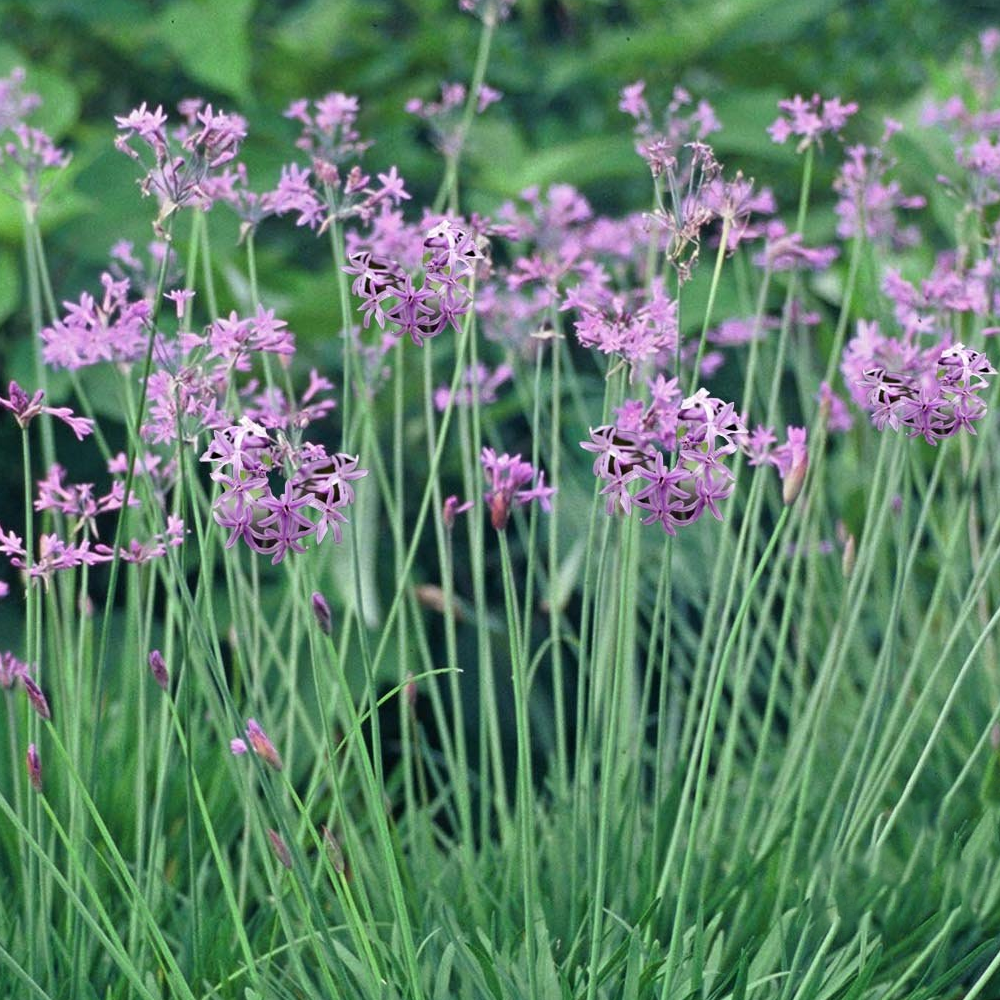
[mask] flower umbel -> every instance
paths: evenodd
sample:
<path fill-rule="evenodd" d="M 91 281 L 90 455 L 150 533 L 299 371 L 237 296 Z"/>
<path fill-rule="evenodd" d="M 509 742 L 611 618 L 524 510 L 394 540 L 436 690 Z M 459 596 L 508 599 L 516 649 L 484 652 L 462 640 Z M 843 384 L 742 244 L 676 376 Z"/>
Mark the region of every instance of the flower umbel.
<path fill-rule="evenodd" d="M 490 510 L 492 526 L 498 531 L 504 530 L 508 522 L 512 504 L 528 504 L 533 500 L 538 500 L 543 510 L 547 511 L 551 509 L 550 499 L 556 492 L 555 488 L 544 486 L 544 472 L 536 471 L 531 464 L 522 460 L 520 454 L 512 456 L 506 453 L 498 457 L 492 448 L 484 447 L 480 458 L 489 487 L 484 496 Z M 537 474 L 537 483 L 534 487 L 526 488 L 535 478 Z"/>

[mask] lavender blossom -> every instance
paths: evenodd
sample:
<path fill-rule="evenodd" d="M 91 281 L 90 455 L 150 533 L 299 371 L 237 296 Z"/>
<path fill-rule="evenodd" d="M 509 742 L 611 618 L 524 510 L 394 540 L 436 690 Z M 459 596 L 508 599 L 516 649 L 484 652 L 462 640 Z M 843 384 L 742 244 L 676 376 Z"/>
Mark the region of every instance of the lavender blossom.
<path fill-rule="evenodd" d="M 25 429 L 38 415 L 47 414 L 64 422 L 69 426 L 79 441 L 93 432 L 94 422 L 88 418 L 76 417 L 68 407 L 57 408 L 40 405 L 45 393 L 40 389 L 30 397 L 13 379 L 8 386 L 8 398 L 0 397 L 0 407 L 12 412 L 20 428 Z"/>
<path fill-rule="evenodd" d="M 126 116 L 115 116 L 121 134 L 116 138 L 115 147 L 147 168 L 139 186 L 144 196 L 155 194 L 162 203 L 157 225 L 158 232 L 167 217 L 179 208 L 192 204 L 207 207 L 212 202 L 204 183 L 213 173 L 234 159 L 246 134 L 246 122 L 241 116 L 214 111 L 211 104 L 205 105 L 197 98 L 181 103 L 180 109 L 186 120 L 184 124 L 172 130 L 167 129 L 168 119 L 161 106 L 150 112 L 145 102 Z"/>
<path fill-rule="evenodd" d="M 484 447 L 481 454 L 481 461 L 488 484 L 485 499 L 491 514 L 491 523 L 498 532 L 506 529 L 513 503 L 526 504 L 537 499 L 544 511 L 551 510 L 550 498 L 556 493 L 555 488 L 544 486 L 544 472 L 535 470 L 531 464 L 522 460 L 519 454 L 512 457 L 506 453 L 498 457 L 492 448 Z M 537 485 L 527 489 L 523 488 L 535 480 L 537 474 Z"/>
<path fill-rule="evenodd" d="M 963 429 L 975 434 L 974 423 L 985 417 L 987 406 L 980 394 L 989 386 L 989 380 L 996 372 L 985 355 L 960 343 L 949 346 L 938 344 L 925 349 L 919 348 L 913 332 L 895 340 L 882 334 L 877 323 L 860 322 L 857 335 L 845 347 L 841 370 L 854 402 L 870 412 L 875 428 L 907 429 L 909 436 L 922 436 L 930 445 Z"/>
<path fill-rule="evenodd" d="M 678 528 L 696 521 L 707 511 L 721 521 L 719 503 L 732 493 L 734 476 L 724 462 L 742 446 L 748 434 L 732 403 L 710 396 L 704 388 L 684 399 L 675 378 L 668 381 L 661 375 L 649 383 L 651 402 L 631 398 L 615 411 L 617 422 L 590 430 L 590 439 L 580 446 L 596 455 L 593 473 L 608 484 L 600 492 L 607 497 L 606 510 L 610 516 L 619 510 L 627 516 L 635 506 L 644 511 L 643 524 L 659 523 L 668 534 L 675 535 Z M 631 484 L 646 483 L 634 491 Z"/>
<path fill-rule="evenodd" d="M 351 291 L 362 299 L 363 324 L 366 328 L 373 317 L 379 328 L 391 323 L 402 334 L 408 334 L 415 345 L 421 346 L 425 338 L 436 336 L 449 326 L 457 332 L 461 329 L 462 320 L 471 307 L 472 297 L 467 283 L 474 276 L 477 263 L 483 256 L 472 236 L 445 218 L 426 232 L 423 242 L 424 256 L 422 281 L 420 285 L 394 261 L 376 257 L 367 251 L 352 252 L 344 271 L 354 277 Z"/>
<path fill-rule="evenodd" d="M 50 326 L 42 329 L 40 335 L 43 345 L 43 357 L 48 365 L 75 370 L 102 362 L 133 363 L 143 358 L 147 351 L 150 332 L 148 324 L 152 315 L 152 303 L 146 298 L 130 298 L 131 282 L 127 277 L 117 281 L 109 272 L 100 275 L 104 292 L 99 302 L 88 292 L 82 293 L 78 302 L 64 301 L 65 315 Z M 158 353 L 162 356 L 165 352 L 161 345 Z"/>
<path fill-rule="evenodd" d="M 377 173 L 377 184 L 357 165 L 344 169 L 349 160 L 358 159 L 372 143 L 362 139 L 355 126 L 359 110 L 358 97 L 338 92 L 331 92 L 311 105 L 305 98 L 293 101 L 284 116 L 303 124 L 296 146 L 311 155 L 311 166 L 306 170 L 292 163 L 282 168 L 281 180 L 273 193 L 267 196 L 269 208 L 279 215 L 294 211 L 299 213 L 297 224 L 322 231 L 334 221 L 356 217 L 366 222 L 387 206 L 397 206 L 410 197 L 394 165 L 385 173 Z"/>
<path fill-rule="evenodd" d="M 854 101 L 844 105 L 838 97 L 825 100 L 815 93 L 808 101 L 799 95 L 778 102 L 779 108 L 784 114 L 774 121 L 767 131 L 775 143 L 783 144 L 791 137 L 799 137 L 798 152 L 802 151 L 815 143 L 821 142 L 824 135 L 838 136 L 849 118 L 857 112 L 858 106 Z"/>
<path fill-rule="evenodd" d="M 441 97 L 439 101 L 426 102 L 418 98 L 412 98 L 405 103 L 406 112 L 424 120 L 430 129 L 435 146 L 447 159 L 459 155 L 463 139 L 463 110 L 466 100 L 467 92 L 464 84 L 443 82 L 441 86 Z M 484 84 L 480 86 L 477 96 L 476 112 L 481 115 L 489 106 L 503 98 L 500 92 Z"/>
<path fill-rule="evenodd" d="M 881 240 L 896 248 L 914 245 L 920 239 L 916 227 L 900 228 L 896 214 L 899 209 L 918 209 L 924 207 L 925 199 L 921 196 L 904 196 L 897 181 L 886 182 L 885 175 L 894 163 L 887 156 L 885 145 L 888 138 L 895 130 L 892 123 L 888 123 L 881 145 L 875 147 L 855 146 L 847 148 L 845 160 L 833 186 L 840 197 L 835 207 L 839 220 L 837 230 L 839 236 L 845 239 L 864 234 L 869 240 Z"/>
<path fill-rule="evenodd" d="M 295 447 L 283 437 L 272 437 L 266 428 L 245 417 L 240 423 L 216 432 L 212 443 L 201 459 L 213 465 L 212 479 L 224 488 L 212 507 L 216 523 L 231 531 L 225 547 L 232 547 L 240 538 L 254 551 L 272 556 L 272 563 L 281 562 L 289 551 L 303 553 L 310 538 L 319 545 L 329 532 L 338 543 L 342 538 L 341 526 L 347 519 L 343 512 L 355 499 L 352 482 L 368 474 L 357 466 L 358 458 L 343 454 L 329 455 L 322 446 L 307 442 Z M 279 496 L 271 490 L 269 474 L 290 468 Z"/>
<path fill-rule="evenodd" d="M 434 405 L 439 412 L 443 412 L 451 402 L 454 406 L 467 406 L 472 404 L 474 398 L 482 405 L 489 405 L 497 401 L 497 389 L 513 377 L 513 369 L 506 363 L 500 364 L 491 373 L 486 365 L 480 362 L 477 366 L 468 368 L 463 372 L 459 386 L 453 397 L 449 386 L 445 385 L 439 386 L 434 393 Z"/>

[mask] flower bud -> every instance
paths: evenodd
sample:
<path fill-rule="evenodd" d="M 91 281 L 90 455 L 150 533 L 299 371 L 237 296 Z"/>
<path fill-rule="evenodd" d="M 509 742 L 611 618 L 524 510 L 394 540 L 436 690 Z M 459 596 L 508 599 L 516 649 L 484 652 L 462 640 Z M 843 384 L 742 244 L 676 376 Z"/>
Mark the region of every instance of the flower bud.
<path fill-rule="evenodd" d="M 335 836 L 325 825 L 322 829 L 323 838 L 326 845 L 331 864 L 335 871 L 339 874 L 344 875 L 346 867 L 344 856 L 341 848 Z"/>
<path fill-rule="evenodd" d="M 256 754 L 277 771 L 282 770 L 283 764 L 279 753 L 270 739 L 254 718 L 250 718 L 247 723 L 246 734 L 250 744 Z"/>
<path fill-rule="evenodd" d="M 328 603 L 323 595 L 319 592 L 313 592 L 311 600 L 314 615 L 321 631 L 328 636 L 332 633 L 332 614 Z"/>
<path fill-rule="evenodd" d="M 150 671 L 156 683 L 163 691 L 167 691 L 169 687 L 169 674 L 162 654 L 159 650 L 155 649 L 149 653 L 148 660 Z"/>
<path fill-rule="evenodd" d="M 35 711 L 43 720 L 47 720 L 51 719 L 51 712 L 45 695 L 35 681 L 25 674 L 21 679 L 30 702 Z"/>
<path fill-rule="evenodd" d="M 287 869 L 291 869 L 292 865 L 292 861 L 288 847 L 278 832 L 272 829 L 268 829 L 267 833 L 273 850 L 280 864 Z"/>
<path fill-rule="evenodd" d="M 849 534 L 845 541 L 841 564 L 842 574 L 845 579 L 850 578 L 853 572 L 856 558 L 856 542 L 854 534 Z"/>
<path fill-rule="evenodd" d="M 40 758 L 35 744 L 33 743 L 28 746 L 26 758 L 27 770 L 30 783 L 36 792 L 41 792 L 42 788 L 42 782 Z"/>
<path fill-rule="evenodd" d="M 787 506 L 792 505 L 799 496 L 805 480 L 808 469 L 808 455 L 803 455 L 789 471 L 783 482 L 782 495 L 783 503 Z"/>

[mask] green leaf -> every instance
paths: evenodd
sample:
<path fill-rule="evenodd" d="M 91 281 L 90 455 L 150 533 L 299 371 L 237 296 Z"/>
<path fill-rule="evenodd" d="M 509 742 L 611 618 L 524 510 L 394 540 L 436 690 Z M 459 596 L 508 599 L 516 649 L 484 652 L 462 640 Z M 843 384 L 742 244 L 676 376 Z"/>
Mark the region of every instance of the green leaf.
<path fill-rule="evenodd" d="M 157 32 L 160 39 L 178 58 L 186 71 L 196 80 L 241 100 L 249 99 L 250 91 L 251 46 L 248 26 L 255 0 L 229 0 L 225 3 L 213 3 L 208 0 L 175 0 L 162 13 L 157 22 Z"/>

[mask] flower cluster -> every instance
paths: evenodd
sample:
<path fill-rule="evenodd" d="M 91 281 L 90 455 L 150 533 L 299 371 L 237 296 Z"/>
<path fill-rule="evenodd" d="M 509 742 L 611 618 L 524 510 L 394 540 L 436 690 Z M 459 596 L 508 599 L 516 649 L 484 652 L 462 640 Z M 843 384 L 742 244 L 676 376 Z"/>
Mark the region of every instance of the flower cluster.
<path fill-rule="evenodd" d="M 282 168 L 280 180 L 268 204 L 275 214 L 298 213 L 297 225 L 323 230 L 333 221 L 356 217 L 367 223 L 378 212 L 410 198 L 395 167 L 377 175 L 377 186 L 357 164 L 345 171 L 346 162 L 361 156 L 372 143 L 362 139 L 356 128 L 359 105 L 357 97 L 339 92 L 331 92 L 311 105 L 304 99 L 295 100 L 286 111 L 284 116 L 302 124 L 302 130 L 296 145 L 311 156 L 311 166 L 307 169 L 291 163 Z"/>
<path fill-rule="evenodd" d="M 589 441 L 581 442 L 581 448 L 596 454 L 593 473 L 608 484 L 600 492 L 607 497 L 606 509 L 609 515 L 620 509 L 627 516 L 634 506 L 646 512 L 643 524 L 659 523 L 668 534 L 675 535 L 677 528 L 695 522 L 707 511 L 721 521 L 718 504 L 732 493 L 734 477 L 724 461 L 743 446 L 748 432 L 733 406 L 701 389 L 688 398 L 683 397 L 676 378 L 668 380 L 659 374 L 650 384 L 651 402 L 629 399 L 615 411 L 616 423 L 591 429 Z M 632 483 L 645 483 L 633 493 Z"/>
<path fill-rule="evenodd" d="M 155 194 L 161 202 L 161 213 L 157 222 L 158 228 L 179 207 L 210 203 L 203 185 L 212 174 L 234 159 L 246 134 L 246 121 L 238 115 L 214 111 L 211 104 L 206 105 L 199 99 L 189 99 L 181 102 L 178 108 L 184 120 L 180 126 L 167 130 L 168 117 L 160 105 L 152 112 L 145 103 L 124 116 L 115 116 L 120 133 L 116 140 L 116 148 L 146 167 L 146 174 L 139 183 L 144 196 Z"/>
<path fill-rule="evenodd" d="M 443 82 L 441 86 L 441 97 L 439 101 L 426 102 L 419 98 L 412 98 L 405 103 L 406 112 L 426 121 L 432 133 L 436 148 L 448 159 L 458 155 L 461 149 L 463 137 L 462 126 L 462 110 L 466 102 L 467 90 L 463 84 Z M 501 92 L 483 83 L 476 94 L 476 112 L 482 114 L 488 107 L 502 99 Z"/>
<path fill-rule="evenodd" d="M 99 301 L 88 292 L 82 293 L 78 302 L 64 301 L 65 315 L 40 331 L 43 348 L 43 358 L 50 366 L 74 370 L 104 362 L 127 364 L 140 360 L 147 350 L 150 333 L 149 324 L 153 304 L 145 297 L 131 298 L 132 285 L 128 276 L 117 280 L 107 271 L 101 276 L 103 294 Z"/>
<path fill-rule="evenodd" d="M 253 551 L 272 556 L 272 565 L 281 562 L 289 551 L 304 552 L 308 538 L 320 544 L 329 532 L 338 543 L 342 538 L 341 525 L 348 521 L 343 511 L 355 501 L 352 482 L 368 474 L 357 466 L 358 458 L 340 453 L 329 455 L 321 445 L 307 442 L 295 446 L 283 433 L 270 434 L 266 428 L 244 416 L 239 424 L 216 431 L 211 444 L 201 458 L 212 466 L 211 478 L 223 488 L 213 505 L 213 516 L 217 524 L 231 531 L 225 547 L 229 548 L 242 539 Z M 282 481 L 281 493 L 277 494 L 271 488 L 272 480 Z"/>
<path fill-rule="evenodd" d="M 57 147 L 51 137 L 41 129 L 27 125 L 25 119 L 43 103 L 39 95 L 22 91 L 25 75 L 23 68 L 15 68 L 8 77 L 0 78 L 0 134 L 10 131 L 12 138 L 0 143 L 0 188 L 24 204 L 32 216 L 51 186 L 48 180 L 53 170 L 60 170 L 69 164 L 70 155 Z"/>
<path fill-rule="evenodd" d="M 654 286 L 652 293 L 639 304 L 631 308 L 625 296 L 602 289 L 596 301 L 575 300 L 581 317 L 575 322 L 577 337 L 582 345 L 597 348 L 601 353 L 618 355 L 631 366 L 633 372 L 646 361 L 666 361 L 678 346 L 677 304 L 658 287 Z"/>
<path fill-rule="evenodd" d="M 476 366 L 467 368 L 463 373 L 460 384 L 453 398 L 450 387 L 446 385 L 439 386 L 434 392 L 434 406 L 439 411 L 444 411 L 451 401 L 455 405 L 464 406 L 471 405 L 474 398 L 482 405 L 488 405 L 497 401 L 497 389 L 513 377 L 513 370 L 507 363 L 500 364 L 491 372 L 485 364 L 480 363 Z"/>
<path fill-rule="evenodd" d="M 848 119 L 858 111 L 858 105 L 854 102 L 844 103 L 837 97 L 825 100 L 815 93 L 810 99 L 806 100 L 799 95 L 778 102 L 778 107 L 783 113 L 767 129 L 774 143 L 783 144 L 792 136 L 799 137 L 798 149 L 801 151 L 822 140 L 824 134 L 839 136 Z"/>
<path fill-rule="evenodd" d="M 905 428 L 911 436 L 921 436 L 932 444 L 963 429 L 975 434 L 973 424 L 985 416 L 987 405 L 980 395 L 996 372 L 985 355 L 960 343 L 949 346 L 935 345 L 922 350 L 914 335 L 891 338 L 882 334 L 877 322 L 860 321 L 856 335 L 846 346 L 841 369 L 852 398 L 860 406 L 870 412 L 873 424 L 880 430 L 887 426 L 895 430 Z"/>
<path fill-rule="evenodd" d="M 380 328 L 385 328 L 387 322 L 396 328 L 400 335 L 408 334 L 417 346 L 422 345 L 424 338 L 436 336 L 449 326 L 459 332 L 462 318 L 471 307 L 472 295 L 467 283 L 475 276 L 476 264 L 483 256 L 472 235 L 445 219 L 430 229 L 423 241 L 424 256 L 423 279 L 418 288 L 412 275 L 394 260 L 363 250 L 351 254 L 344 271 L 355 278 L 350 290 L 362 300 L 363 326 L 368 327 L 373 317 Z"/>
<path fill-rule="evenodd" d="M 699 150 L 705 150 L 704 141 L 711 134 L 720 130 L 721 126 L 712 106 L 703 99 L 691 111 L 686 111 L 693 103 L 693 98 L 685 88 L 676 87 L 667 106 L 661 127 L 657 128 L 645 95 L 645 82 L 641 80 L 625 87 L 621 92 L 618 108 L 635 120 L 636 151 L 647 161 L 654 177 L 669 173 L 683 179 L 680 160 L 683 149 L 687 148 L 694 154 L 692 162 L 687 168 L 710 162 L 703 156 L 699 157 Z"/>
<path fill-rule="evenodd" d="M 914 227 L 900 228 L 896 214 L 899 209 L 916 209 L 924 207 L 925 199 L 921 196 L 904 196 L 897 181 L 886 181 L 885 175 L 893 164 L 887 155 L 885 147 L 888 140 L 902 126 L 887 119 L 881 145 L 873 147 L 858 145 L 847 148 L 844 162 L 833 186 L 839 197 L 835 210 L 839 218 L 837 229 L 839 237 L 846 239 L 862 234 L 871 240 L 882 240 L 897 248 L 915 245 L 919 240 L 919 231 Z"/>
<path fill-rule="evenodd" d="M 499 456 L 490 447 L 484 447 L 481 454 L 481 462 L 488 485 L 485 497 L 491 516 L 491 523 L 498 532 L 506 529 L 513 504 L 523 505 L 537 499 L 544 511 L 551 510 L 550 498 L 556 493 L 555 488 L 544 486 L 544 472 L 536 470 L 530 463 L 522 460 L 520 454 L 512 456 L 506 453 Z M 452 510 L 452 518 L 462 509 L 456 506 Z M 529 486 L 537 476 L 537 485 Z"/>

